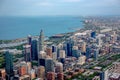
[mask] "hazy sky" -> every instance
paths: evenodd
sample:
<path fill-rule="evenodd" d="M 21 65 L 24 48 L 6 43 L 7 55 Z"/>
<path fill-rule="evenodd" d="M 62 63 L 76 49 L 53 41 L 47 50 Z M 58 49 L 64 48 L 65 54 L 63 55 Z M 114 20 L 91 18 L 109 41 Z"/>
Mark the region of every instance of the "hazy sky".
<path fill-rule="evenodd" d="M 93 15 L 120 15 L 120 0 L 0 0 L 0 16 L 33 16 L 50 15 L 80 15 L 84 16 L 88 15 L 86 16 Z"/>

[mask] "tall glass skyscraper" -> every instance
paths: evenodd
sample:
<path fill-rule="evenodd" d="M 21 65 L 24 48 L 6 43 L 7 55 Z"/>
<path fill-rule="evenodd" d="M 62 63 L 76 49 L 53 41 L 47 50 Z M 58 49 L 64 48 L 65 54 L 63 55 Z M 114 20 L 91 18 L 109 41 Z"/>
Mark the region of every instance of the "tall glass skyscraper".
<path fill-rule="evenodd" d="M 72 56 L 72 49 L 73 45 L 70 41 L 68 44 L 67 42 L 67 56 Z"/>
<path fill-rule="evenodd" d="M 38 60 L 38 53 L 37 44 L 37 40 L 33 40 L 31 46 L 31 52 L 32 60 Z"/>
<path fill-rule="evenodd" d="M 32 39 L 31 35 L 28 35 L 28 44 L 31 45 Z"/>
<path fill-rule="evenodd" d="M 8 51 L 6 51 L 5 54 L 5 67 L 7 75 L 8 78 L 9 76 L 8 80 L 9 80 L 12 75 L 13 77 L 13 58 L 12 54 Z"/>
<path fill-rule="evenodd" d="M 32 61 L 31 60 L 31 45 L 27 44 L 23 46 L 24 52 L 23 52 L 24 54 L 24 58 L 26 62 Z"/>
<path fill-rule="evenodd" d="M 85 54 L 87 59 L 89 59 L 91 55 L 91 49 L 92 48 L 88 47 L 86 49 L 86 54 Z"/>

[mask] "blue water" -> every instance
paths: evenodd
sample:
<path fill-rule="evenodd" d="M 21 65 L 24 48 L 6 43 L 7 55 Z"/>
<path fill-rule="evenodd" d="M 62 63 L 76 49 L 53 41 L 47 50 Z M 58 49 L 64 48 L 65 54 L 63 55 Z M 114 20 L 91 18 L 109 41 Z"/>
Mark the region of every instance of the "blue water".
<path fill-rule="evenodd" d="M 52 16 L 50 17 L 0 17 L 0 39 L 4 39 L 2 40 L 9 39 L 15 39 L 25 37 L 30 34 L 30 35 L 34 36 L 35 35 L 39 35 L 41 29 L 43 29 L 44 33 L 46 36 L 50 36 L 55 34 L 68 32 L 75 31 L 69 28 L 80 28 L 82 27 L 82 23 L 79 21 L 81 21 L 80 17 L 66 16 Z"/>

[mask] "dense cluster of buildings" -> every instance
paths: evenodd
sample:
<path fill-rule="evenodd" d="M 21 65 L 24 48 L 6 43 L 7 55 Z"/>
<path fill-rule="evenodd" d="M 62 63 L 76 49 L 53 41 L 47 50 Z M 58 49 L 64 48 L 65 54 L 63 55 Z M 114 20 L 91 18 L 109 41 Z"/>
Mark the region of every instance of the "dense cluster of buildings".
<path fill-rule="evenodd" d="M 120 41 L 119 43 L 120 36 L 116 34 L 120 33 L 116 31 L 112 31 L 101 33 L 96 33 L 96 31 L 87 30 L 83 32 L 80 33 L 80 32 L 74 34 L 68 38 L 67 39 L 67 40 L 62 42 L 57 45 L 53 44 L 49 45 L 45 44 L 44 39 L 43 31 L 41 29 L 40 35 L 38 40 L 33 40 L 31 36 L 28 36 L 28 43 L 23 46 L 23 50 L 24 60 L 21 60 L 21 62 L 15 65 L 13 64 L 12 55 L 10 51 L 5 51 L 5 69 L 0 69 L 0 80 L 45 80 L 63 80 L 71 78 L 75 75 L 80 74 L 78 73 L 83 73 L 83 75 L 90 75 L 94 73 L 94 71 L 87 71 L 87 70 L 89 66 L 88 64 L 93 61 L 98 61 L 99 57 L 103 56 L 107 54 L 114 53 L 119 53 L 120 47 Z M 106 70 L 102 71 L 99 72 L 99 75 L 94 76 L 93 80 L 120 80 L 120 63 L 114 63 L 114 65 Z M 34 61 L 37 62 L 37 65 L 33 65 Z"/>

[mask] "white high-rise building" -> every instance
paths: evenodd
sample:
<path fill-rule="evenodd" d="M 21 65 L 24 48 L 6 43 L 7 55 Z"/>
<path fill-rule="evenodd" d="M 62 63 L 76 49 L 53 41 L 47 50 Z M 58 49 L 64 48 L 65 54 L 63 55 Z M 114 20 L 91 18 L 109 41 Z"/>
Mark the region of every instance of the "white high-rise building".
<path fill-rule="evenodd" d="M 57 59 L 57 53 L 55 52 L 51 53 L 54 55 L 52 57 L 54 61 Z"/>
<path fill-rule="evenodd" d="M 66 54 L 65 56 L 65 50 L 60 50 L 59 53 L 59 57 L 61 58 L 65 58 Z"/>
<path fill-rule="evenodd" d="M 59 73 L 63 72 L 63 64 L 60 62 L 56 62 L 55 72 L 57 73 L 61 72 Z"/>
<path fill-rule="evenodd" d="M 39 59 L 43 59 L 46 58 L 46 53 L 44 51 L 40 51 L 38 55 Z"/>
<path fill-rule="evenodd" d="M 81 55 L 78 60 L 78 63 L 76 64 L 83 65 L 84 64 L 86 60 L 86 56 L 82 55 Z"/>

